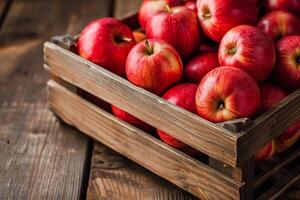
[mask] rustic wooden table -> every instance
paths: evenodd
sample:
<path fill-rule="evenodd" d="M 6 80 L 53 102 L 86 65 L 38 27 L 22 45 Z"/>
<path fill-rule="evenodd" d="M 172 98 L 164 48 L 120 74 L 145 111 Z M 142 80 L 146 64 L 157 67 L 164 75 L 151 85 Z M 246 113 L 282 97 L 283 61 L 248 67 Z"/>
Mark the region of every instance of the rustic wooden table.
<path fill-rule="evenodd" d="M 114 199 L 118 200 L 131 199 L 197 199 L 132 162 L 99 143 L 95 142 L 78 131 L 60 122 L 47 107 L 46 100 L 46 82 L 49 78 L 48 73 L 42 67 L 43 62 L 42 45 L 50 36 L 68 33 L 73 34 L 79 33 L 84 26 L 93 19 L 106 16 L 114 16 L 118 18 L 122 18 L 127 15 L 136 12 L 141 0 L 52 0 L 48 1 L 42 0 L 1 0 L 0 5 L 0 125 L 0 199 Z M 300 198 L 299 184 L 296 184 L 285 196 L 294 199 Z"/>

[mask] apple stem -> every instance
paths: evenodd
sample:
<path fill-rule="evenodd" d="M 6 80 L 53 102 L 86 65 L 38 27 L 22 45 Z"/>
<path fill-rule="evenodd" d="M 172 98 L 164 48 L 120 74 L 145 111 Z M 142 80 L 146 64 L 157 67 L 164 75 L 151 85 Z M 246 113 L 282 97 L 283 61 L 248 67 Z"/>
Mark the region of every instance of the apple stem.
<path fill-rule="evenodd" d="M 172 11 L 169 5 L 167 3 L 165 6 L 166 10 L 168 13 L 172 13 Z"/>
<path fill-rule="evenodd" d="M 147 39 L 145 42 L 146 46 L 146 48 L 148 55 L 152 55 L 154 53 L 153 50 L 153 49 L 150 45 Z"/>
<path fill-rule="evenodd" d="M 132 40 L 132 38 L 124 37 L 119 38 L 121 39 L 121 41 L 127 42 L 131 42 Z"/>
<path fill-rule="evenodd" d="M 234 46 L 233 48 L 226 50 L 226 53 L 230 55 L 234 55 L 236 52 L 237 50 Z"/>
<path fill-rule="evenodd" d="M 203 18 L 206 19 L 207 19 L 211 18 L 211 14 L 209 13 L 205 13 L 204 15 L 203 13 Z"/>

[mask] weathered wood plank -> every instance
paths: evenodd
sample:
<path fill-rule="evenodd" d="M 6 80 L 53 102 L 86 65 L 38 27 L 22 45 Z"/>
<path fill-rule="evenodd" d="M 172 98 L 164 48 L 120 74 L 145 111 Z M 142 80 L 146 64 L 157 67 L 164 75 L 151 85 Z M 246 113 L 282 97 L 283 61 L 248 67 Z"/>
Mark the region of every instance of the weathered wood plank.
<path fill-rule="evenodd" d="M 196 200 L 197 198 L 181 190 L 174 185 L 166 181 L 140 166 L 136 164 L 100 143 L 96 143 L 94 149 L 91 167 L 90 184 L 87 199 L 91 200 L 102 199 L 108 199 L 121 200 L 126 199 L 143 200 L 148 199 L 163 200 L 167 199 L 178 200 Z"/>
<path fill-rule="evenodd" d="M 115 105 L 154 126 L 166 132 L 206 154 L 232 166 L 236 166 L 236 150 L 237 141 L 240 136 L 238 133 L 234 134 L 185 110 L 173 105 L 154 95 L 130 83 L 124 79 L 56 45 L 52 43 L 45 43 L 44 49 L 45 55 L 45 61 L 52 73 L 73 84 L 82 88 L 108 102 Z"/>
<path fill-rule="evenodd" d="M 42 68 L 43 62 L 42 47 L 43 39 L 55 34 L 68 32 L 77 33 L 91 18 L 105 16 L 107 12 L 105 6 L 110 4 L 110 0 L 89 0 L 84 2 L 79 0 L 71 1 L 65 1 L 55 0 L 51 1 L 37 0 L 32 1 L 22 0 L 15 0 L 10 12 L 0 33 L 0 43 L 7 45 L 0 47 L 0 123 L 1 127 L 0 134 L 0 199 L 81 199 L 85 197 L 87 163 L 89 148 L 89 139 L 77 131 L 59 122 L 49 110 L 46 105 L 46 82 L 49 78 L 49 74 Z"/>
<path fill-rule="evenodd" d="M 293 184 L 298 180 L 300 179 L 300 166 L 298 166 L 280 180 L 273 186 L 267 191 L 265 193 L 258 197 L 258 200 L 263 200 L 267 199 L 271 200 L 275 200 L 282 194 Z"/>
<path fill-rule="evenodd" d="M 228 199 L 238 199 L 240 190 L 243 188 L 243 184 L 229 178 L 219 172 L 200 162 L 190 158 L 184 154 L 172 148 L 144 132 L 126 123 L 88 102 L 62 86 L 51 80 L 48 84 L 49 105 L 61 118 L 85 133 L 126 156 L 141 165 L 155 173 L 165 178 L 175 184 L 203 199 L 221 198 Z"/>
<path fill-rule="evenodd" d="M 282 101 L 279 105 L 267 112 L 262 115 L 252 122 L 252 124 L 245 129 L 246 134 L 243 135 L 238 146 L 238 163 L 242 163 L 249 159 L 252 156 L 261 148 L 265 145 L 270 142 L 270 140 L 278 136 L 286 129 L 292 124 L 298 120 L 300 120 L 300 89 L 291 94 Z"/>

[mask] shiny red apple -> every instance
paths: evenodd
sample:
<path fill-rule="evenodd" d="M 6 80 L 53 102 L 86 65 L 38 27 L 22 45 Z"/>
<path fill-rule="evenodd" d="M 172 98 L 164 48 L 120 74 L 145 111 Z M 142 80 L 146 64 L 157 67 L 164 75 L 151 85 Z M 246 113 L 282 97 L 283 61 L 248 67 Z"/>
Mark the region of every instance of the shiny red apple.
<path fill-rule="evenodd" d="M 185 6 L 193 11 L 197 14 L 197 7 L 196 2 L 190 1 L 187 2 L 183 5 Z"/>
<path fill-rule="evenodd" d="M 276 45 L 276 57 L 277 55 L 276 65 L 274 70 L 275 74 L 275 78 L 278 84 L 287 89 L 292 90 L 299 89 L 300 87 L 300 36 L 287 36 L 280 39 Z"/>
<path fill-rule="evenodd" d="M 282 101 L 288 94 L 286 91 L 275 85 L 274 85 L 267 83 L 260 86 L 261 96 L 261 100 L 260 113 L 261 113 L 265 112 L 278 105 L 280 101 Z"/>
<path fill-rule="evenodd" d="M 276 144 L 274 140 L 271 141 L 271 142 L 266 145 L 256 153 L 255 160 L 257 161 L 270 159 L 271 157 L 275 155 L 276 151 Z"/>
<path fill-rule="evenodd" d="M 167 91 L 163 96 L 163 98 L 171 103 L 187 110 L 191 112 L 196 114 L 197 112 L 195 101 L 195 97 L 197 89 L 197 85 L 195 84 L 189 84 L 185 83 L 187 84 L 182 84 L 175 86 Z M 158 133 L 161 139 L 166 143 L 171 146 L 175 148 L 183 148 L 188 146 L 184 143 L 171 136 L 164 132 L 160 130 L 157 130 Z"/>
<path fill-rule="evenodd" d="M 275 41 L 280 39 L 284 36 L 291 35 L 299 35 L 300 33 L 300 19 L 296 16 L 292 14 L 285 11 L 274 11 L 266 15 L 260 20 L 257 27 L 263 30 Z"/>
<path fill-rule="evenodd" d="M 260 92 L 259 88 L 257 84 L 252 77 L 242 70 L 234 67 L 223 66 L 212 70 L 203 78 L 199 85 L 196 95 L 196 103 L 198 114 L 202 117 L 212 122 L 219 122 L 241 118 L 246 117 L 250 117 L 254 115 L 258 109 L 260 105 Z"/>
<path fill-rule="evenodd" d="M 136 127 L 141 129 L 142 130 L 147 132 L 151 130 L 153 128 L 150 125 L 137 118 L 130 114 L 124 111 L 113 105 L 111 106 L 112 112 L 113 114 L 120 119 Z"/>
<path fill-rule="evenodd" d="M 164 40 L 173 46 L 179 53 L 183 60 L 187 59 L 195 53 L 199 49 L 201 35 L 197 17 L 195 13 L 191 10 L 183 6 L 177 6 L 179 7 L 167 8 L 163 11 L 155 15 L 148 21 L 146 29 L 146 34 L 148 38 L 153 38 L 160 39 Z"/>
<path fill-rule="evenodd" d="M 129 27 L 128 27 L 120 21 L 116 19 L 112 18 L 103 18 L 91 22 L 82 31 L 78 40 L 78 51 L 79 55 L 121 76 L 125 75 L 125 65 L 127 56 L 129 52 L 135 44 L 135 40 Z"/>
<path fill-rule="evenodd" d="M 144 0 L 141 5 L 139 9 L 138 15 L 138 19 L 141 26 L 144 30 L 146 28 L 147 22 L 151 17 L 157 13 L 165 8 L 166 2 L 163 0 Z"/>
<path fill-rule="evenodd" d="M 272 39 L 264 32 L 258 28 L 247 25 L 241 25 L 232 29 L 226 33 L 222 40 L 220 44 L 219 51 L 219 59 L 220 65 L 224 65 L 231 66 L 242 69 L 252 76 L 257 82 L 261 82 L 267 79 L 273 69 L 275 62 L 275 48 Z"/>
<path fill-rule="evenodd" d="M 300 1 L 298 0 L 266 0 L 265 7 L 266 7 L 268 11 L 277 10 L 284 10 L 296 14 L 294 15 L 298 15 L 300 18 Z"/>
<path fill-rule="evenodd" d="M 164 41 L 156 39 L 150 39 L 136 45 L 130 52 L 127 59 L 126 66 L 126 71 L 127 79 L 134 84 L 156 94 L 160 94 L 168 88 L 174 84 L 180 81 L 183 72 L 183 68 L 181 59 L 179 55 L 175 49 L 170 45 Z"/>
<path fill-rule="evenodd" d="M 227 32 L 232 28 L 239 25 L 246 24 L 255 25 L 257 18 L 257 10 L 253 0 L 242 0 L 244 1 L 236 0 L 198 0 L 197 2 L 198 16 L 202 27 L 207 36 L 214 40 L 219 42 L 225 34 Z"/>
<path fill-rule="evenodd" d="M 198 56 L 197 56 L 191 60 L 187 63 L 184 69 L 184 79 L 188 82 L 199 84 L 203 77 L 210 71 L 215 68 L 219 66 L 218 55 L 217 53 L 211 52 L 212 53 L 207 53 L 201 54 Z"/>

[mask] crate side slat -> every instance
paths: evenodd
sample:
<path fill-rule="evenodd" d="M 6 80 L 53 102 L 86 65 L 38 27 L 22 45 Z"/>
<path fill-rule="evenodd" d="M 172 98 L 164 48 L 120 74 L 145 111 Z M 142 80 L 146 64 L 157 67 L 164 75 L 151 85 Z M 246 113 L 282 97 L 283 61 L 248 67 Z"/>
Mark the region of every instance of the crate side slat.
<path fill-rule="evenodd" d="M 254 186 L 255 190 L 257 188 L 265 182 L 263 181 L 265 181 L 275 173 L 293 161 L 300 157 L 300 147 L 298 148 L 297 148 L 287 155 L 285 155 L 284 159 L 278 161 L 278 165 L 277 163 L 272 169 L 268 169 L 268 171 L 266 171 L 257 177 L 256 176 Z"/>
<path fill-rule="evenodd" d="M 241 137 L 238 143 L 238 165 L 245 162 L 259 150 L 273 139 L 280 135 L 280 134 L 292 124 L 298 120 L 300 120 L 300 90 L 297 90 L 284 99 L 280 104 L 273 109 L 265 113 L 252 122 L 252 124 L 245 129 L 246 134 Z"/>
<path fill-rule="evenodd" d="M 274 185 L 260 196 L 256 199 L 259 200 L 266 200 L 264 199 L 272 200 L 276 200 L 282 194 L 292 185 L 297 181 L 300 179 L 300 166 L 299 166 L 294 169 L 287 175 L 280 180 Z"/>
<path fill-rule="evenodd" d="M 149 92 L 132 84 L 126 80 L 88 61 L 83 58 L 60 47 L 52 43 L 45 43 L 44 47 L 45 57 L 45 61 L 49 66 L 50 72 L 75 85 L 116 106 L 158 128 L 168 133 L 174 137 L 184 142 L 206 154 L 214 158 L 232 166 L 236 166 L 237 148 L 237 141 L 242 135 L 238 133 L 234 134 L 219 126 L 205 120 L 196 115 L 176 106 Z"/>
<path fill-rule="evenodd" d="M 219 172 L 200 162 L 195 160 L 184 154 L 172 148 L 148 134 L 126 123 L 103 110 L 88 102 L 76 94 L 70 91 L 52 80 L 48 81 L 48 94 L 49 104 L 52 110 L 65 121 L 92 137 L 150 170 L 182 188 L 203 199 L 214 199 L 218 198 L 233 199 L 239 199 L 239 192 L 243 189 L 243 184 L 233 180 Z"/>

